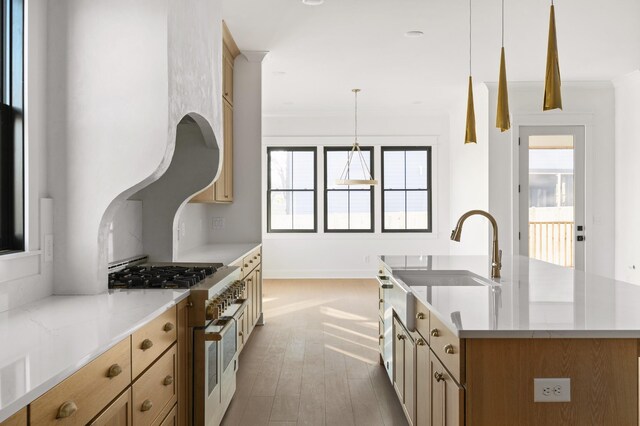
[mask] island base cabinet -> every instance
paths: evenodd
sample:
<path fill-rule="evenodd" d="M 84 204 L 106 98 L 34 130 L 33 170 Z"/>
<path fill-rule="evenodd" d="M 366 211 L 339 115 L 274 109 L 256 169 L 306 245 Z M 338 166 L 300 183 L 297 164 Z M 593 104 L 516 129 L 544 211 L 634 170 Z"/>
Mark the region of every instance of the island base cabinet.
<path fill-rule="evenodd" d="M 0 422 L 0 426 L 27 426 L 27 408 L 25 407 L 9 418 L 2 422 Z"/>
<path fill-rule="evenodd" d="M 431 426 L 464 426 L 464 389 L 458 385 L 436 356 L 431 351 L 430 356 L 431 396 Z"/>
<path fill-rule="evenodd" d="M 398 320 L 394 318 L 394 370 L 393 374 L 394 380 L 394 388 L 400 400 L 407 419 L 411 426 L 415 425 L 415 407 L 416 403 L 415 382 L 415 345 L 410 335 Z"/>
<path fill-rule="evenodd" d="M 431 426 L 431 379 L 430 348 L 423 338 L 416 339 L 416 417 L 415 426 Z"/>

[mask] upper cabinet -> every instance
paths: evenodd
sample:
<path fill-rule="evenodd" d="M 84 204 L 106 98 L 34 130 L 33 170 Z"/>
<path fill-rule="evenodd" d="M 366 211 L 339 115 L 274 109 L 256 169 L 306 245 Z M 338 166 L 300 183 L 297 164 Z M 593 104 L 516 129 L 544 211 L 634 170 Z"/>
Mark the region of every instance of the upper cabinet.
<path fill-rule="evenodd" d="M 210 186 L 194 196 L 190 201 L 196 203 L 231 203 L 233 200 L 233 126 L 234 122 L 233 115 L 233 109 L 234 61 L 240 52 L 229 30 L 223 21 L 223 83 L 223 102 L 223 120 L 224 150 L 222 166 L 218 179 Z"/>

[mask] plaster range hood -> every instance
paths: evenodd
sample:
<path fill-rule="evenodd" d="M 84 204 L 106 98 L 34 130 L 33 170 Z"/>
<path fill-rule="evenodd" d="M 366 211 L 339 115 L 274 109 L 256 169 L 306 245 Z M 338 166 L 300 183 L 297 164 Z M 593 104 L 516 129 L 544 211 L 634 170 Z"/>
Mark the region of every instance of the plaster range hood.
<path fill-rule="evenodd" d="M 144 247 L 152 260 L 172 260 L 173 219 L 188 198 L 215 180 L 222 148 L 218 145 L 222 138 L 222 0 L 186 0 L 146 1 L 113 0 L 107 3 L 90 0 L 60 0 L 49 12 L 47 94 L 49 101 L 48 134 L 51 190 L 56 244 L 54 256 L 54 294 L 95 294 L 107 291 L 109 227 L 119 206 L 131 199 L 140 199 L 143 205 Z"/>

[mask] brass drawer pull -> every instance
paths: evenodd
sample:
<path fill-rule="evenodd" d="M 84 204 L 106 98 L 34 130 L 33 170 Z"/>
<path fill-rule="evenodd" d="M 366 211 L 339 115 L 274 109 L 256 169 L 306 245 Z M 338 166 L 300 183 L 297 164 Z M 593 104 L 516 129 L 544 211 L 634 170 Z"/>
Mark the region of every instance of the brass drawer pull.
<path fill-rule="evenodd" d="M 435 372 L 434 375 L 435 380 L 438 382 L 440 382 L 445 380 L 444 374 L 443 374 L 439 372 Z"/>
<path fill-rule="evenodd" d="M 449 344 L 448 343 L 445 347 L 444 345 L 444 352 L 447 354 L 454 354 L 454 349 L 453 345 Z"/>
<path fill-rule="evenodd" d="M 381 304 L 384 303 L 384 299 L 380 298 L 382 299 L 379 299 L 379 303 Z"/>
<path fill-rule="evenodd" d="M 418 346 L 422 346 L 426 345 L 426 343 L 424 339 L 420 338 L 418 338 L 416 342 L 416 343 Z"/>
<path fill-rule="evenodd" d="M 416 319 L 421 320 L 425 319 L 425 314 L 421 312 L 420 312 L 416 314 Z"/>
<path fill-rule="evenodd" d="M 257 256 L 254 256 L 253 258 L 254 260 L 257 259 Z"/>
<path fill-rule="evenodd" d="M 407 337 L 401 334 L 397 334 L 397 338 L 400 340 L 403 340 Z"/>
<path fill-rule="evenodd" d="M 153 404 L 151 400 L 148 399 L 144 401 L 141 406 L 141 411 L 144 412 L 151 410 L 151 409 L 153 406 Z"/>
<path fill-rule="evenodd" d="M 439 337 L 440 335 L 439 330 L 437 328 L 433 328 L 435 329 L 432 329 L 430 333 L 432 337 Z"/>
<path fill-rule="evenodd" d="M 171 375 L 167 375 L 164 379 L 163 381 L 163 385 L 166 386 L 173 384 L 174 380 L 172 376 Z"/>
<path fill-rule="evenodd" d="M 249 265 L 245 263 L 244 266 L 246 269 Z"/>
<path fill-rule="evenodd" d="M 239 336 L 243 336 L 244 335 L 242 331 L 239 331 L 238 334 Z"/>
<path fill-rule="evenodd" d="M 113 378 L 121 374 L 122 373 L 122 369 L 120 365 L 116 364 L 113 364 L 109 369 L 107 376 L 107 377 L 112 378 Z"/>
<path fill-rule="evenodd" d="M 144 351 L 149 349 L 153 346 L 153 342 L 152 341 L 148 339 L 144 339 L 141 344 L 141 349 Z"/>
<path fill-rule="evenodd" d="M 379 340 L 383 340 L 384 339 L 384 335 L 382 334 L 380 335 L 379 336 Z"/>
<path fill-rule="evenodd" d="M 174 329 L 174 324 L 170 322 L 168 322 L 164 325 L 163 330 L 166 332 L 168 332 Z"/>
<path fill-rule="evenodd" d="M 59 419 L 67 418 L 71 416 L 76 412 L 78 408 L 74 401 L 67 401 L 61 405 L 58 411 L 56 418 Z"/>

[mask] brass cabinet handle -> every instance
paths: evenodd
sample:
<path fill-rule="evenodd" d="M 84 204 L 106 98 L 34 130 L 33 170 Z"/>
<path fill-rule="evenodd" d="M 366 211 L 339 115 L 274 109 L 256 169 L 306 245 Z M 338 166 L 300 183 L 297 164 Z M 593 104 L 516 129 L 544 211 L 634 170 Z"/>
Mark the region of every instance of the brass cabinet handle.
<path fill-rule="evenodd" d="M 59 419 L 67 418 L 71 416 L 76 412 L 78 408 L 74 401 L 66 401 L 66 402 L 62 404 L 59 408 L 56 418 Z"/>
<path fill-rule="evenodd" d="M 416 314 L 416 319 L 421 320 L 425 319 L 425 314 L 421 312 L 420 312 Z"/>
<path fill-rule="evenodd" d="M 167 386 L 172 384 L 174 381 L 173 377 L 171 375 L 167 375 L 164 379 L 163 381 L 163 385 Z"/>
<path fill-rule="evenodd" d="M 174 324 L 170 322 L 168 322 L 164 325 L 163 330 L 166 332 L 168 332 L 174 329 Z"/>
<path fill-rule="evenodd" d="M 109 369 L 107 376 L 107 377 L 112 378 L 113 378 L 121 374 L 122 373 L 122 369 L 120 365 L 116 364 L 113 364 Z"/>
<path fill-rule="evenodd" d="M 418 346 L 422 346 L 426 345 L 426 343 L 424 339 L 420 338 L 418 338 L 416 342 L 416 343 Z"/>
<path fill-rule="evenodd" d="M 257 256 L 254 256 L 253 259 L 257 259 Z"/>
<path fill-rule="evenodd" d="M 253 263 L 253 260 L 249 260 L 249 263 Z"/>
<path fill-rule="evenodd" d="M 153 404 L 151 400 L 148 399 L 144 401 L 141 406 L 141 411 L 144 412 L 149 411 L 153 406 Z"/>
<path fill-rule="evenodd" d="M 381 268 L 378 272 L 379 275 L 382 275 L 383 274 L 383 270 Z"/>
<path fill-rule="evenodd" d="M 149 339 L 144 339 L 141 344 L 141 349 L 144 351 L 149 349 L 153 346 L 153 342 Z"/>
<path fill-rule="evenodd" d="M 400 340 L 404 340 L 406 336 L 405 336 L 401 334 L 397 334 L 397 338 Z"/>
<path fill-rule="evenodd" d="M 437 328 L 433 328 L 435 329 L 432 329 L 430 333 L 432 337 L 439 337 L 440 335 L 439 330 Z"/>
<path fill-rule="evenodd" d="M 448 343 L 445 347 L 444 345 L 444 352 L 447 354 L 454 354 L 454 349 L 453 345 L 449 344 Z"/>
<path fill-rule="evenodd" d="M 239 336 L 243 336 L 244 335 L 242 331 L 239 331 L 238 334 Z"/>
<path fill-rule="evenodd" d="M 440 382 L 445 380 L 444 374 L 436 371 L 434 374 L 434 377 L 437 382 Z"/>
<path fill-rule="evenodd" d="M 379 299 L 379 303 L 381 304 L 384 303 L 384 299 L 380 298 L 382 299 Z"/>
<path fill-rule="evenodd" d="M 383 340 L 384 339 L 384 335 L 382 334 L 380 335 L 379 336 L 379 340 Z"/>
<path fill-rule="evenodd" d="M 244 266 L 245 268 L 249 266 L 249 265 L 245 263 Z"/>

